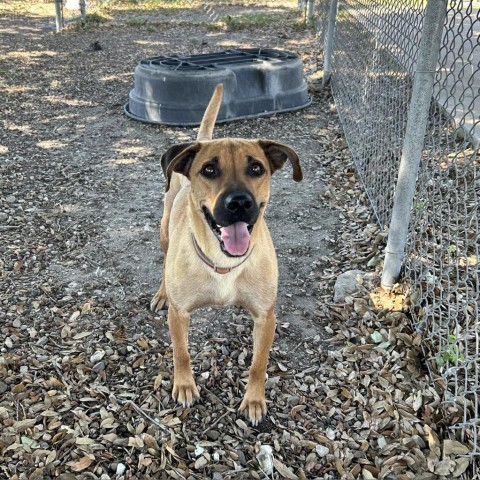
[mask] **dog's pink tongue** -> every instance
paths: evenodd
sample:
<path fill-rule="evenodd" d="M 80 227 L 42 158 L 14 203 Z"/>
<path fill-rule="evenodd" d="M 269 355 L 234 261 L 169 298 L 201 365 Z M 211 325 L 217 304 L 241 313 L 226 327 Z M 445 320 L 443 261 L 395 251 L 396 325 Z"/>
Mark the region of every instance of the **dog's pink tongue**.
<path fill-rule="evenodd" d="M 221 228 L 221 238 L 228 253 L 232 255 L 237 256 L 245 254 L 249 246 L 250 236 L 248 229 L 248 224 L 244 222 L 237 222 L 229 226 Z"/>

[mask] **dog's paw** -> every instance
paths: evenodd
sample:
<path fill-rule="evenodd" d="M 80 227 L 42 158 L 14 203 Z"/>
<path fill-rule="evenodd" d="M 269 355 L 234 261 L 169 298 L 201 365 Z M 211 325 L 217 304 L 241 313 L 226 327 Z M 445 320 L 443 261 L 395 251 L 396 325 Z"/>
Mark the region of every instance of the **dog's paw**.
<path fill-rule="evenodd" d="M 245 414 L 255 428 L 261 421 L 266 414 L 267 410 L 266 402 L 264 396 L 260 396 L 256 399 L 253 395 L 249 395 L 248 390 L 239 408 L 239 412 L 244 412 Z"/>
<path fill-rule="evenodd" d="M 194 402 L 194 400 L 199 398 L 200 396 L 193 377 L 188 380 L 174 381 L 173 389 L 172 394 L 172 398 L 179 403 L 184 407 L 190 407 Z"/>
<path fill-rule="evenodd" d="M 157 312 L 163 310 L 167 310 L 168 308 L 168 303 L 166 294 L 163 292 L 162 288 L 160 288 L 153 298 L 150 304 L 150 310 L 154 312 Z"/>

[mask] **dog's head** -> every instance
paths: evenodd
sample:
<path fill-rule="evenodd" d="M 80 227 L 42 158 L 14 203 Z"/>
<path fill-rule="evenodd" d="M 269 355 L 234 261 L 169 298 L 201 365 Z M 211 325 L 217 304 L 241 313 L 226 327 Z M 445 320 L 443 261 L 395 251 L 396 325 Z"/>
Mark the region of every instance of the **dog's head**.
<path fill-rule="evenodd" d="M 172 146 L 162 157 L 161 163 L 166 179 L 166 188 L 168 192 L 171 176 L 176 172 L 184 175 L 191 180 L 191 194 L 195 207 L 219 242 L 222 250 L 227 256 L 238 257 L 245 255 L 249 247 L 251 234 L 258 219 L 263 213 L 269 198 L 270 190 L 270 179 L 272 174 L 283 167 L 287 160 L 291 162 L 293 169 L 293 179 L 298 182 L 302 180 L 303 176 L 298 156 L 294 150 L 287 146 L 277 142 L 268 140 L 227 139 L 191 142 Z"/>

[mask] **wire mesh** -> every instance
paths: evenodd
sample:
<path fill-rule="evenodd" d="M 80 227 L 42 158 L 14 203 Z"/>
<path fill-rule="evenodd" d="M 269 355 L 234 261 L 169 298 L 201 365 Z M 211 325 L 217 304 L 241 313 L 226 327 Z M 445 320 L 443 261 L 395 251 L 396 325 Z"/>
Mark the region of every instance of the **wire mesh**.
<path fill-rule="evenodd" d="M 415 63 L 418 46 L 418 33 L 412 33 L 421 29 L 423 2 L 410 0 L 397 1 L 345 0 L 339 2 L 336 24 L 332 86 L 335 99 L 352 155 L 379 223 L 383 226 L 389 222 L 394 190 L 412 85 L 411 73 Z"/>
<path fill-rule="evenodd" d="M 329 13 L 331 5 L 331 0 L 323 0 L 318 2 L 316 6 L 315 29 L 321 46 L 323 46 L 325 38 L 327 32 L 328 22 Z"/>
<path fill-rule="evenodd" d="M 452 427 L 474 446 L 474 453 L 480 456 L 480 406 L 480 339 L 479 250 L 480 160 L 478 149 L 480 102 L 480 25 L 479 8 L 474 6 L 475 2 L 456 1 L 449 4 L 434 88 L 434 93 L 423 158 L 417 182 L 417 191 L 410 228 L 409 251 L 405 265 L 405 272 L 410 284 L 413 316 L 419 327 L 424 330 L 424 337 L 433 348 L 428 359 L 431 369 L 440 373 L 446 387 L 444 400 L 445 412 L 460 412 L 462 420 Z"/>
<path fill-rule="evenodd" d="M 404 281 L 410 292 L 412 318 L 416 328 L 423 333 L 427 361 L 431 372 L 444 388 L 443 404 L 447 422 L 472 446 L 472 454 L 480 456 L 480 379 L 480 348 L 479 245 L 480 159 L 478 150 L 480 135 L 480 19 L 478 1 L 451 0 L 448 6 L 427 129 L 410 225 L 404 269 Z M 403 141 L 426 4 L 423 0 L 340 0 L 336 20 L 333 63 L 332 90 L 352 156 L 380 226 L 388 226 Z M 320 17 L 328 10 L 329 0 L 323 0 L 318 11 Z M 325 20 L 319 18 L 318 25 L 325 25 Z"/>

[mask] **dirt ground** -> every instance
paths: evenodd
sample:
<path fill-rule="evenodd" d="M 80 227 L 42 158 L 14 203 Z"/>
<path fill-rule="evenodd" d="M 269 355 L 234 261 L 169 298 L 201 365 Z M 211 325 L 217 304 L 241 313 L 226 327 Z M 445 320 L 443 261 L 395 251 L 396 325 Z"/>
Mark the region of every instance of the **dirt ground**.
<path fill-rule="evenodd" d="M 330 93 L 320 88 L 321 54 L 315 33 L 286 20 L 257 28 L 213 28 L 203 10 L 184 10 L 157 17 L 139 10 L 112 13 L 112 21 L 84 29 L 70 29 L 57 36 L 46 26 L 52 19 L 8 12 L 0 16 L 0 84 L 4 93 L 0 118 L 0 270 L 0 425 L 0 478 L 22 479 L 273 478 L 444 478 L 427 464 L 443 432 L 439 416 L 439 397 L 420 365 L 419 342 L 403 313 L 375 309 L 364 291 L 339 305 L 333 305 L 333 285 L 340 272 L 353 268 L 374 272 L 385 238 L 373 223 L 350 159 Z M 280 140 L 299 152 L 306 179 L 300 184 L 293 183 L 289 167 L 274 176 L 267 218 L 279 258 L 278 326 L 268 372 L 267 393 L 269 413 L 258 429 L 253 429 L 237 411 L 244 389 L 251 355 L 251 321 L 246 313 L 237 309 L 205 309 L 194 314 L 189 346 L 202 399 L 190 409 L 181 409 L 171 399 L 172 354 L 165 317 L 150 312 L 147 307 L 160 282 L 162 257 L 157 236 L 165 184 L 159 162 L 162 152 L 174 143 L 195 138 L 196 130 L 147 125 L 130 120 L 122 111 L 134 82 L 134 67 L 144 56 L 202 53 L 240 46 L 280 48 L 297 52 L 303 59 L 313 101 L 310 107 L 297 112 L 218 126 L 216 136 L 260 137 Z M 231 14 L 247 12 L 237 8 L 223 7 Z M 274 456 L 261 457 L 269 445 Z"/>

